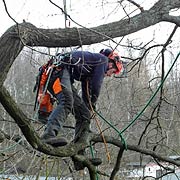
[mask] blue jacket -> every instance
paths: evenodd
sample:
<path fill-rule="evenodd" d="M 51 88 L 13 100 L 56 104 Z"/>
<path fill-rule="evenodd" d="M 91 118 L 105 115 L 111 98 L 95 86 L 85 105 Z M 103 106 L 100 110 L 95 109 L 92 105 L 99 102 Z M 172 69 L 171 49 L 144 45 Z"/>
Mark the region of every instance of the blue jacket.
<path fill-rule="evenodd" d="M 82 97 L 86 104 L 88 105 L 89 103 L 88 99 L 90 98 L 92 104 L 94 105 L 96 102 L 99 95 L 103 80 L 108 67 L 108 58 L 105 56 L 99 53 L 93 53 L 86 51 L 76 51 L 72 53 L 72 58 L 73 64 L 77 63 L 77 64 L 73 66 L 71 74 L 72 75 L 72 79 L 74 79 L 78 81 L 81 81 L 82 91 Z M 87 85 L 89 88 L 89 92 L 87 90 Z M 88 96 L 87 91 L 89 94 Z"/>

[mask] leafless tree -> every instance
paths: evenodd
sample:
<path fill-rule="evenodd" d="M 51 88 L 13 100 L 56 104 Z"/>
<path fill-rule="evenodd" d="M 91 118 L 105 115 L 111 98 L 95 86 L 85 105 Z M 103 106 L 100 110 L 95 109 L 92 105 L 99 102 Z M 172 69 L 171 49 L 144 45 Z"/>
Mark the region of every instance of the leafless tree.
<path fill-rule="evenodd" d="M 40 140 L 39 135 L 26 114 L 7 90 L 4 85 L 7 75 L 16 58 L 25 47 L 31 48 L 36 47 L 45 47 L 49 48 L 56 47 L 70 47 L 94 44 L 111 40 L 118 46 L 120 45 L 113 39 L 126 36 L 130 34 L 141 30 L 162 22 L 166 22 L 174 24 L 174 28 L 167 38 L 165 43 L 151 46 L 145 45 L 141 48 L 141 52 L 138 58 L 134 58 L 129 50 L 129 57 L 121 57 L 129 60 L 128 71 L 130 75 L 129 81 L 141 84 L 143 82 L 134 81 L 133 73 L 138 73 L 140 77 L 142 67 L 147 69 L 145 62 L 147 56 L 151 49 L 155 48 L 159 48 L 157 57 L 154 61 L 154 63 L 158 62 L 161 58 L 161 70 L 158 77 L 155 78 L 161 80 L 149 82 L 149 88 L 142 88 L 142 94 L 147 93 L 140 99 L 136 99 L 138 92 L 134 88 L 128 87 L 131 91 L 128 91 L 133 98 L 128 103 L 132 104 L 125 107 L 127 111 L 131 117 L 135 115 L 140 106 L 140 104 L 146 100 L 145 96 L 150 97 L 155 91 L 156 83 L 164 80 L 165 76 L 165 53 L 167 48 L 172 41 L 172 38 L 175 34 L 180 24 L 180 16 L 174 16 L 170 15 L 170 11 L 180 9 L 180 0 L 158 0 L 150 9 L 145 10 L 134 1 L 128 1 L 139 8 L 139 14 L 130 17 L 129 15 L 124 19 L 114 22 L 90 28 L 83 27 L 79 28 L 45 29 L 39 28 L 28 22 L 18 23 L 11 27 L 1 36 L 0 41 L 0 101 L 5 110 L 13 119 L 27 141 L 31 146 L 30 148 L 27 144 L 23 144 L 30 152 L 41 152 L 48 155 L 56 157 L 74 157 L 75 159 L 83 162 L 84 166 L 88 168 L 90 179 L 95 180 L 96 178 L 96 173 L 106 176 L 106 173 L 97 170 L 86 157 L 77 154 L 77 152 L 90 146 L 90 142 L 94 144 L 105 143 L 101 135 L 97 133 L 87 133 L 85 137 L 86 141 L 77 143 L 71 143 L 64 147 L 60 147 L 56 148 L 49 145 L 45 144 Z M 106 143 L 116 149 L 117 157 L 113 159 L 114 166 L 111 172 L 109 179 L 113 180 L 121 166 L 121 161 L 123 157 L 130 152 L 138 153 L 143 156 L 149 156 L 158 162 L 164 161 L 176 166 L 180 166 L 180 162 L 168 157 L 166 153 L 162 155 L 162 148 L 160 151 L 161 142 L 168 138 L 164 128 L 165 120 L 163 122 L 161 116 L 164 112 L 163 107 L 166 109 L 170 107 L 174 110 L 178 108 L 171 102 L 170 103 L 165 93 L 166 87 L 162 85 L 159 90 L 158 96 L 155 99 L 147 112 L 142 116 L 140 118 L 139 126 L 141 126 L 141 131 L 137 130 L 136 134 L 133 134 L 132 128 L 127 130 L 126 133 L 131 141 L 125 142 L 123 136 L 126 129 L 119 132 L 118 136 L 111 136 L 111 133 L 104 135 Z M 11 139 L 6 133 L 2 132 L 2 138 Z M 135 46 L 130 43 L 126 47 L 136 50 Z M 122 87 L 117 83 L 112 85 L 117 89 Z M 17 142 L 22 138 L 14 136 L 13 140 Z M 173 113 L 171 117 L 167 115 L 167 118 L 172 119 L 176 117 Z M 134 136 L 138 136 L 138 141 L 133 141 Z M 175 126 L 177 127 L 176 131 L 178 132 L 179 122 L 177 122 Z M 118 107 L 115 105 L 115 112 L 118 112 Z M 136 103 L 139 107 L 130 106 Z M 55 4 L 54 5 L 63 11 L 60 7 Z M 135 86 L 138 84 L 132 83 L 131 85 Z M 67 13 L 69 19 L 73 20 Z M 114 118 L 117 115 L 113 113 Z M 170 83 L 167 87 L 171 87 Z M 114 128 L 115 132 L 118 129 Z M 164 150 L 168 147 L 164 147 Z"/>

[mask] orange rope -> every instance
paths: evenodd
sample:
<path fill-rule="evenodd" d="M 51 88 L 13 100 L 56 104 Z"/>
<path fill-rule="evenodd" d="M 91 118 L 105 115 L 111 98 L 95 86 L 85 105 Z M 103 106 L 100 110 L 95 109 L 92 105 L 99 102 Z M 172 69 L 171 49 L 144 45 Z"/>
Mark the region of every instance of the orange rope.
<path fill-rule="evenodd" d="M 96 124 L 100 133 L 101 137 L 102 137 L 105 148 L 108 161 L 110 162 L 111 156 L 110 158 L 110 154 L 108 150 L 107 143 L 105 139 L 104 135 L 101 129 L 99 120 L 98 119 L 96 116 L 95 112 L 92 106 L 91 99 L 90 101 L 89 88 L 88 84 L 89 85 L 88 81 L 87 80 L 87 90 L 86 88 L 87 92 L 87 95 L 90 107 L 92 114 L 92 118 L 94 118 L 96 122 Z"/>

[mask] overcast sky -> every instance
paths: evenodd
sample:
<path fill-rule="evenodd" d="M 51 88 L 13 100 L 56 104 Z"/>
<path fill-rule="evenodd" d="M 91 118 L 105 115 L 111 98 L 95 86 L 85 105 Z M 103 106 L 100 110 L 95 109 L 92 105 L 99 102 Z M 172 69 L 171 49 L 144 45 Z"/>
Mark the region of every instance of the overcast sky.
<path fill-rule="evenodd" d="M 63 2 L 67 1 L 66 2 L 67 9 L 67 13 L 76 21 L 80 24 L 87 26 L 95 26 L 102 23 L 102 24 L 111 21 L 119 20 L 126 14 L 122 11 L 122 7 L 117 5 L 117 0 L 111 0 L 107 1 L 99 0 L 53 0 L 57 5 L 63 8 L 64 6 Z M 47 0 L 5 0 L 9 14 L 20 24 L 23 20 L 23 19 L 37 26 L 37 27 L 50 28 L 65 27 L 64 16 L 61 11 Z M 0 34 L 4 33 L 10 26 L 14 25 L 14 23 L 8 16 L 5 10 L 3 0 L 0 0 L 0 18 L 3 23 L 0 27 Z M 136 0 L 136 2 L 141 4 L 144 8 L 148 8 L 152 5 L 154 0 L 148 1 L 150 0 Z M 131 9 L 133 6 L 130 4 L 128 8 Z M 71 27 L 76 25 L 71 22 Z M 138 12 L 140 11 L 136 11 L 136 13 Z M 112 19 L 113 16 L 113 20 Z"/>
<path fill-rule="evenodd" d="M 61 10 L 56 7 L 47 0 L 4 0 L 6 4 L 9 13 L 19 24 L 24 20 L 33 24 L 38 27 L 47 28 L 65 28 L 65 20 L 64 15 Z M 67 11 L 71 18 L 78 23 L 87 27 L 93 27 L 102 24 L 110 22 L 119 20 L 126 15 L 121 6 L 117 4 L 117 0 L 66 0 Z M 137 42 L 140 41 L 141 43 L 143 36 L 143 40 L 147 42 L 151 40 L 152 38 L 156 38 L 156 42 L 163 43 L 166 41 L 167 37 L 173 29 L 174 25 L 161 23 L 159 24 L 142 30 L 137 33 L 124 37 L 124 43 L 129 38 L 133 37 Z M 3 0 L 0 0 L 0 22 L 2 22 L 0 28 L 0 35 L 6 31 L 9 27 L 15 24 L 11 18 L 6 13 L 4 5 Z M 138 3 L 145 9 L 149 9 L 157 0 L 134 0 Z M 126 6 L 126 10 L 129 12 L 138 8 L 130 3 Z M 65 0 L 53 0 L 54 3 L 63 8 L 63 3 Z M 72 22 L 71 22 L 70 27 L 78 26 Z M 136 14 L 141 11 L 137 10 L 133 13 Z M 111 42 L 113 47 L 117 46 Z M 122 1 L 127 2 L 128 1 Z"/>

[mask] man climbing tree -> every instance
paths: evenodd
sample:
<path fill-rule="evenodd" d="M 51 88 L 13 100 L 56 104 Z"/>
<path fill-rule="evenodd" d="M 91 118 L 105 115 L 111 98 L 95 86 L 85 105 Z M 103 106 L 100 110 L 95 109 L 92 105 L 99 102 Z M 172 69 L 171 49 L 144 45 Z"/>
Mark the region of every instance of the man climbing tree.
<path fill-rule="evenodd" d="M 7 91 L 3 84 L 6 78 L 8 72 L 14 61 L 25 45 L 26 46 L 30 47 L 38 46 L 50 48 L 53 47 L 71 47 L 88 45 L 108 41 L 107 44 L 111 43 L 117 43 L 118 46 L 126 46 L 132 50 L 130 53 L 130 57 L 126 57 L 132 60 L 132 70 L 138 64 L 143 65 L 143 59 L 147 56 L 151 62 L 157 62 L 157 58 L 162 60 L 162 80 L 164 73 L 164 63 L 169 56 L 164 56 L 164 52 L 168 49 L 170 43 L 174 42 L 175 32 L 177 31 L 179 24 L 179 17 L 173 14 L 180 6 L 180 0 L 161 0 L 155 1 L 154 5 L 145 7 L 137 6 L 136 11 L 127 11 L 127 6 L 122 6 L 126 17 L 118 21 L 107 24 L 102 23 L 102 25 L 91 28 L 82 27 L 61 29 L 58 24 L 57 29 L 49 29 L 38 28 L 28 22 L 18 23 L 14 21 L 15 25 L 8 29 L 2 36 L 0 40 L 0 70 L 0 77 L 1 81 L 0 96 L 1 103 L 5 109 L 15 121 L 22 133 L 28 142 L 34 149 L 49 155 L 60 157 L 69 157 L 76 156 L 79 149 L 88 145 L 84 143 L 81 147 L 76 146 L 76 143 L 68 146 L 63 146 L 60 148 L 54 148 L 54 147 L 42 142 L 38 135 L 31 124 L 29 119 L 23 111 L 19 108 L 18 104 Z M 168 158 L 169 146 L 170 138 L 167 144 L 160 143 L 170 136 L 162 136 L 163 132 L 171 129 L 171 125 L 163 120 L 170 119 L 169 116 L 162 116 L 163 113 L 162 108 L 162 101 L 167 99 L 163 86 L 156 104 L 150 107 L 154 110 L 149 110 L 144 117 L 139 132 L 137 129 L 139 140 L 130 138 L 136 134 L 131 135 L 131 130 L 126 132 L 128 135 L 128 142 L 126 148 L 131 151 L 136 152 L 140 155 L 144 154 L 154 158 L 157 163 L 160 163 L 162 160 L 179 166 L 178 162 Z M 143 44 L 137 47 L 137 43 L 133 39 L 130 43 L 128 36 L 127 41 L 119 44 L 113 38 L 124 37 L 131 34 L 149 27 L 154 27 L 155 24 L 164 23 L 166 20 L 166 25 L 175 24 L 174 30 L 171 26 L 169 30 L 172 28 L 172 35 L 169 31 L 162 36 L 165 37 L 165 41 L 158 44 L 152 45 L 154 41 Z M 134 98 L 130 104 L 131 112 L 128 111 L 128 120 L 135 115 L 144 102 L 138 102 L 138 106 L 134 106 L 135 101 L 139 98 Z M 106 136 L 108 143 L 121 149 L 123 145 L 119 139 L 115 138 L 111 134 Z M 110 178 L 113 179 L 119 168 L 122 155 L 122 151 L 119 151 L 116 164 Z M 153 80 L 153 86 L 149 87 L 150 91 L 145 98 L 141 98 L 146 100 L 154 89 L 154 85 L 160 83 Z M 87 166 L 90 173 L 91 179 L 95 179 L 95 171 L 91 166 Z M 95 135 L 89 140 L 95 142 L 103 142 L 100 137 Z M 157 51 L 156 58 L 149 57 L 149 53 L 151 57 L 151 50 L 158 47 Z M 159 152 L 160 147 L 164 147 L 162 155 Z M 170 125 L 167 129 L 163 129 L 166 124 Z M 157 130 L 157 134 L 151 131 L 150 129 Z M 139 54 L 139 57 L 134 57 L 135 54 Z M 135 51 L 139 52 L 140 49 L 140 53 L 131 53 Z M 154 79 L 159 79 L 159 71 L 158 76 Z M 151 81 L 146 79 L 146 83 Z M 151 134 L 155 134 L 153 139 Z M 162 57 L 158 56 L 162 53 Z M 168 58 L 166 62 L 170 62 Z M 116 121 L 120 121 L 118 117 Z M 171 117 L 174 121 L 174 116 Z M 133 1 L 126 1 L 130 3 Z M 91 87 L 90 83 L 87 84 Z M 134 5 L 138 5 L 135 2 Z M 174 55 L 177 53 L 171 53 Z M 151 124 L 154 127 L 150 127 Z"/>
<path fill-rule="evenodd" d="M 118 74 L 123 70 L 122 63 L 118 54 L 113 51 L 109 49 L 104 49 L 106 50 L 101 50 L 101 53 L 93 53 L 85 51 L 76 51 L 72 53 L 58 54 L 50 64 L 48 61 L 48 66 L 44 71 L 41 78 L 39 91 L 41 96 L 39 99 L 43 98 L 44 91 L 48 90 L 57 100 L 57 105 L 50 115 L 48 119 L 47 126 L 41 138 L 47 143 L 56 146 L 66 145 L 68 142 L 65 138 L 61 136 L 57 138 L 58 132 L 62 130 L 63 125 L 69 113 L 71 112 L 75 115 L 76 121 L 74 142 L 76 142 L 83 139 L 84 137 L 83 133 L 89 131 L 90 121 L 93 109 L 98 98 L 103 80 L 105 75 L 110 76 L 115 73 Z M 83 101 L 79 96 L 74 86 L 73 87 L 74 80 L 81 81 L 82 93 Z M 45 88 L 47 85 L 47 89 Z"/>

